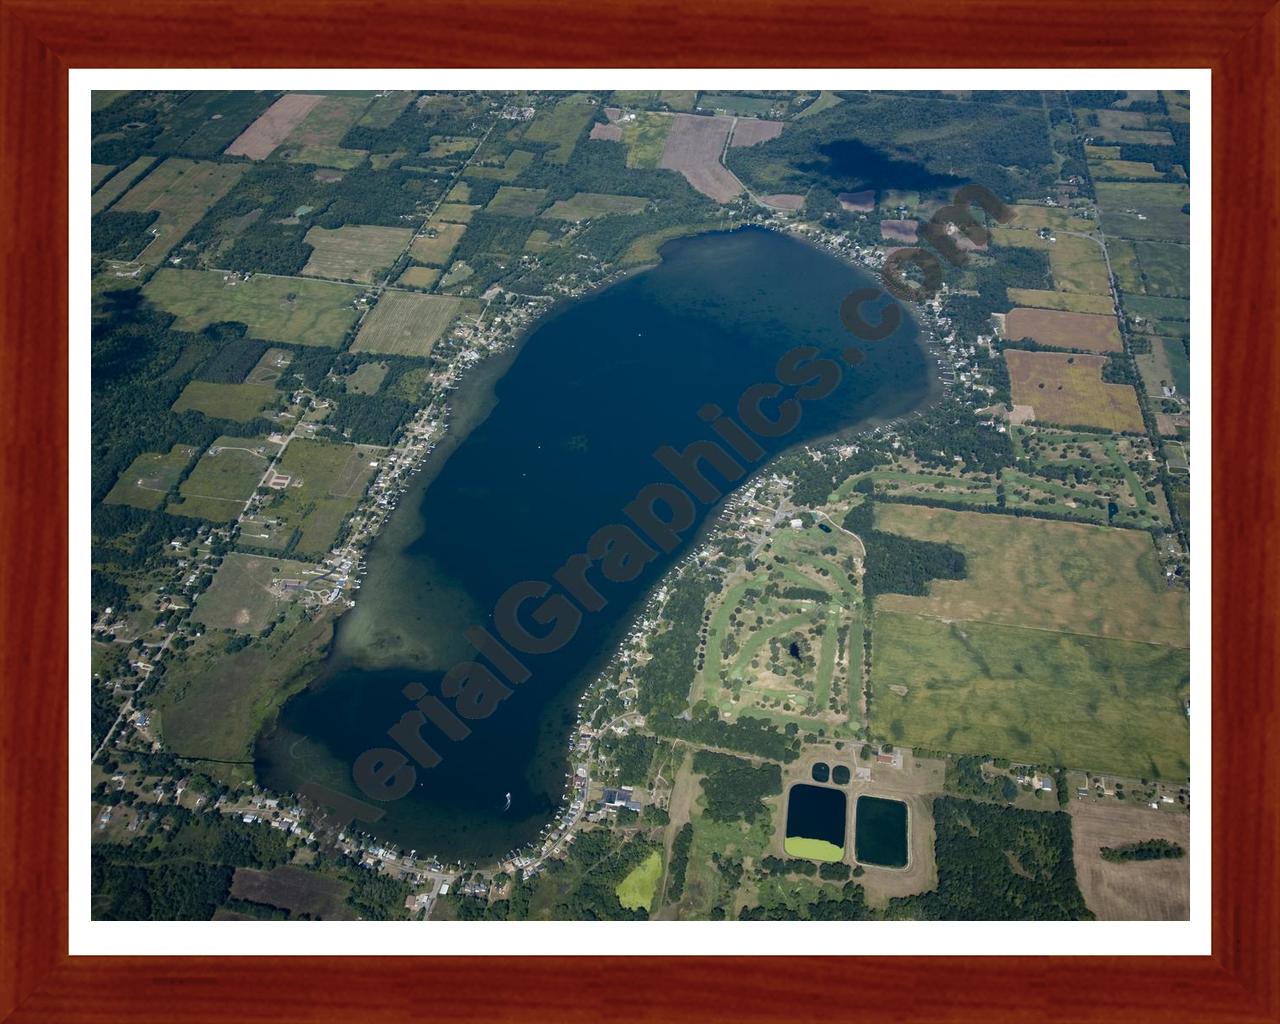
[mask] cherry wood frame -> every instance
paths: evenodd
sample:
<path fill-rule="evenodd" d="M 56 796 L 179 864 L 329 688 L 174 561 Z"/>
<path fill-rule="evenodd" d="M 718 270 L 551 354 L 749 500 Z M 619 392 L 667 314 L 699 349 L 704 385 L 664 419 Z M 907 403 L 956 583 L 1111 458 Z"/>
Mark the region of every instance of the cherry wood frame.
<path fill-rule="evenodd" d="M 730 5 L 693 5 L 664 0 L 501 0 L 486 4 L 353 0 L 278 0 L 253 4 L 199 0 L 0 0 L 0 234 L 3 340 L 0 346 L 0 568 L 0 1019 L 12 1021 L 402 1021 L 425 1015 L 437 1020 L 758 1020 L 831 1016 L 934 1021 L 1280 1021 L 1277 861 L 1280 814 L 1276 700 L 1276 430 L 1279 425 L 1275 233 L 1280 217 L 1280 162 L 1275 133 L 1280 93 L 1280 9 L 1269 0 L 1081 0 L 1053 5 L 1042 0 L 740 1 Z M 67 70 L 72 67 L 448 67 L 890 67 L 1209 67 L 1213 69 L 1214 447 L 1213 567 L 1214 899 L 1212 956 L 1190 958 L 813 958 L 770 963 L 736 958 L 569 959 L 70 957 L 67 953 L 67 333 Z"/>

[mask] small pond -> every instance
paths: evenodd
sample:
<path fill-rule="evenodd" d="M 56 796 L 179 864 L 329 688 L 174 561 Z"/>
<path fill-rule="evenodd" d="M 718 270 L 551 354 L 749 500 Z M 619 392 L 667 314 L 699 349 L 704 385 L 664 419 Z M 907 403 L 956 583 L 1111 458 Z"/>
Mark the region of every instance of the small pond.
<path fill-rule="evenodd" d="M 791 788 L 788 799 L 784 847 L 788 856 L 821 861 L 838 861 L 843 859 L 845 840 L 847 803 L 845 794 L 837 789 L 800 783 Z"/>
<path fill-rule="evenodd" d="M 861 795 L 857 800 L 855 827 L 855 856 L 860 863 L 889 867 L 905 867 L 907 863 L 907 805 L 901 801 Z"/>

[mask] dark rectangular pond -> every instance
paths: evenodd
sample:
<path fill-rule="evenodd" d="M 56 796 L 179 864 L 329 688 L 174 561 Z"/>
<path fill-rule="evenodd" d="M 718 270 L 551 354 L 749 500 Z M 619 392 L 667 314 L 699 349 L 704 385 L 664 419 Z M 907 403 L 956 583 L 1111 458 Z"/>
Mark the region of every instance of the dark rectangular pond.
<path fill-rule="evenodd" d="M 855 815 L 855 856 L 859 862 L 878 866 L 905 867 L 907 863 L 907 805 L 901 801 L 861 795 L 857 800 Z"/>
<path fill-rule="evenodd" d="M 842 791 L 828 787 L 803 784 L 793 785 L 788 798 L 784 849 L 789 856 L 820 861 L 838 861 L 843 859 L 846 827 L 846 797 Z"/>

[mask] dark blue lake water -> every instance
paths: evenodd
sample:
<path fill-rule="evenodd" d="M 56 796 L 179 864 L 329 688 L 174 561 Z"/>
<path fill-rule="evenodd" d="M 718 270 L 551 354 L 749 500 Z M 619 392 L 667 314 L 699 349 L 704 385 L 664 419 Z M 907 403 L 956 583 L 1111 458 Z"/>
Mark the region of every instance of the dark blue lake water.
<path fill-rule="evenodd" d="M 357 607 L 341 621 L 333 655 L 323 675 L 285 706 L 275 727 L 259 740 L 258 770 L 266 785 L 289 792 L 312 780 L 364 798 L 352 784 L 351 763 L 368 748 L 389 745 L 387 731 L 413 706 L 401 690 L 415 682 L 437 693 L 443 672 L 475 652 L 462 633 L 469 625 L 489 624 L 496 599 L 519 580 L 546 580 L 602 526 L 628 521 L 621 511 L 645 485 L 673 479 L 652 455 L 657 448 L 714 437 L 697 412 L 709 402 L 732 412 L 750 385 L 774 380 L 778 356 L 797 345 L 812 345 L 834 359 L 853 340 L 839 321 L 838 306 L 851 289 L 876 283 L 865 274 L 800 241 L 758 228 L 693 237 L 666 245 L 661 265 L 562 307 L 533 330 L 516 356 L 481 366 L 457 394 L 452 441 L 438 451 L 373 548 Z M 475 860 L 499 855 L 537 837 L 560 803 L 577 701 L 653 584 L 688 547 L 710 506 L 701 504 L 679 547 L 654 559 L 636 580 L 623 584 L 592 577 L 608 605 L 585 616 L 572 641 L 554 654 L 524 656 L 532 675 L 487 718 L 469 722 L 471 736 L 454 743 L 429 724 L 422 735 L 444 758 L 440 765 L 419 771 L 411 793 L 381 805 L 386 815 L 371 831 L 422 852 Z M 873 345 L 828 398 L 805 403 L 800 425 L 781 438 L 756 438 L 768 453 L 912 410 L 929 394 L 929 363 L 908 316 L 896 336 Z"/>

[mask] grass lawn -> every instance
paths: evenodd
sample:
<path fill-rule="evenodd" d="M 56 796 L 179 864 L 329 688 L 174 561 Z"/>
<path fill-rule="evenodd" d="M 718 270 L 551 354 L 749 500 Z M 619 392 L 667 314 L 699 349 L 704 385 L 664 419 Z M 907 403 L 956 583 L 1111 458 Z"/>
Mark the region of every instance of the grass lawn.
<path fill-rule="evenodd" d="M 145 509 L 158 508 L 198 450 L 191 445 L 173 445 L 168 454 L 146 452 L 139 455 L 121 475 L 103 500 L 110 504 L 122 504 Z"/>
<path fill-rule="evenodd" d="M 1140 777 L 1187 778 L 1189 774 L 1189 727 L 1181 702 L 1189 690 L 1189 655 L 1187 649 L 967 621 L 952 622 L 882 611 L 875 618 L 872 719 L 873 734 L 929 749 L 981 754 Z"/>
<path fill-rule="evenodd" d="M 181 330 L 197 332 L 214 322 L 244 322 L 251 337 L 290 344 L 338 347 L 359 315 L 352 303 L 361 290 L 355 285 L 253 275 L 249 280 L 229 279 L 222 272 L 161 268 L 144 287 L 143 294 L 151 302 L 177 317 L 175 325 Z"/>
<path fill-rule="evenodd" d="M 303 573 L 312 568 L 312 564 L 233 552 L 225 556 L 208 589 L 198 597 L 191 620 L 214 629 L 230 629 L 244 633 L 258 633 L 275 618 L 280 608 L 292 599 L 280 584 L 286 580 L 303 583 L 309 578 Z"/>

